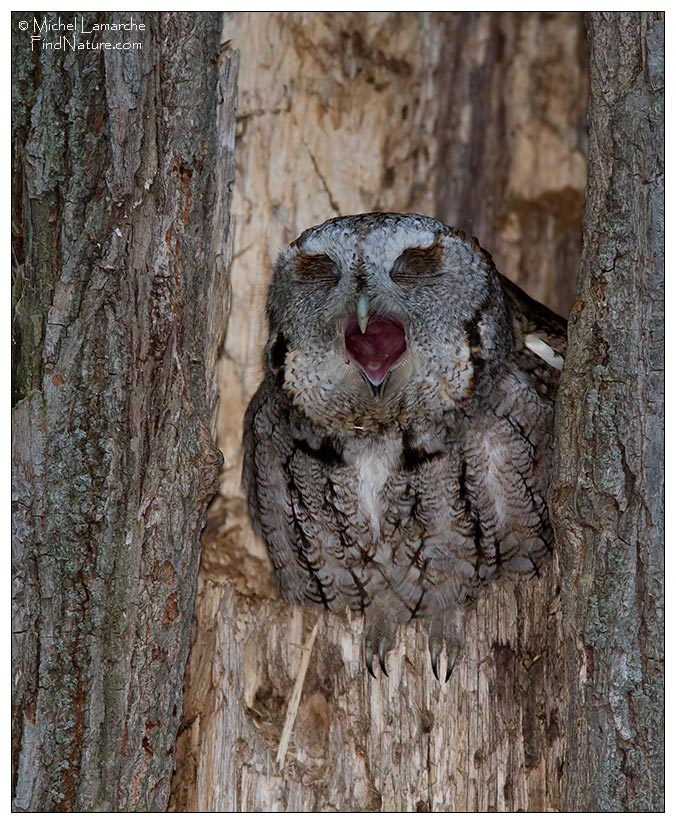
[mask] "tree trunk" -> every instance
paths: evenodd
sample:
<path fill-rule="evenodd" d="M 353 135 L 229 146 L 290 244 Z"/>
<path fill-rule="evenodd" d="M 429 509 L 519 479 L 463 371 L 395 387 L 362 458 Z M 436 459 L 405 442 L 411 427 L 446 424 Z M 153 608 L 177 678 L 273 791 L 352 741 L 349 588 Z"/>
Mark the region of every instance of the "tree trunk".
<path fill-rule="evenodd" d="M 189 649 L 200 541 L 206 506 L 216 488 L 220 457 L 211 435 L 216 401 L 215 364 L 225 325 L 229 193 L 233 169 L 235 61 L 229 53 L 218 55 L 220 18 L 212 14 L 133 14 L 146 30 L 106 34 L 104 41 L 140 43 L 140 49 L 72 51 L 35 48 L 18 23 L 33 16 L 22 12 L 13 20 L 13 143 L 14 317 L 13 496 L 14 506 L 13 781 L 15 810 L 166 810 L 182 707 L 183 674 Z M 85 23 L 110 22 L 111 14 L 86 14 Z"/>
<path fill-rule="evenodd" d="M 569 629 L 564 650 L 569 672 L 570 706 L 567 726 L 569 751 L 566 808 L 577 810 L 659 811 L 664 806 L 664 598 L 664 347 L 664 21 L 661 13 L 596 14 L 587 17 L 591 51 L 590 172 L 585 221 L 585 239 L 577 295 L 569 329 L 570 346 L 558 404 L 558 477 L 553 493 L 564 600 Z"/>
<path fill-rule="evenodd" d="M 274 596 L 265 553 L 248 526 L 240 489 L 241 425 L 244 407 L 259 381 L 266 285 L 275 253 L 302 230 L 333 215 L 375 210 L 419 211 L 486 235 L 479 240 L 495 255 L 498 268 L 562 311 L 566 311 L 577 271 L 585 180 L 583 121 L 586 104 L 586 61 L 582 16 L 570 14 L 321 14 L 225 15 L 223 38 L 241 53 L 236 180 L 232 210 L 237 216 L 232 271 L 232 309 L 220 372 L 219 445 L 226 456 L 220 498 L 212 509 L 204 543 L 197 607 L 197 631 L 188 669 L 185 710 L 172 803 L 176 810 L 548 810 L 562 807 L 565 752 L 566 680 L 560 664 L 563 639 L 556 558 L 538 581 L 488 589 L 467 621 L 465 649 L 447 686 L 440 686 L 431 675 L 424 631 L 416 625 L 401 628 L 387 679 L 371 680 L 362 662 L 361 621 L 289 607 Z M 320 621 L 284 765 L 277 764 L 277 753 L 306 639 Z"/>

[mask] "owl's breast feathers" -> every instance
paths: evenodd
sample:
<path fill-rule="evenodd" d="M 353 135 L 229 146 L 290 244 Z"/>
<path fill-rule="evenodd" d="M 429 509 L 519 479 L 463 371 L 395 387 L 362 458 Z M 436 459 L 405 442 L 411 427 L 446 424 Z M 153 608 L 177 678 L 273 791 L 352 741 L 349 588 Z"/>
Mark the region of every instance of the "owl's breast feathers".
<path fill-rule="evenodd" d="M 362 612 L 385 597 L 398 623 L 434 613 L 446 604 L 471 601 L 478 586 L 502 572 L 535 573 L 552 540 L 546 506 L 553 404 L 546 391 L 538 391 L 520 361 L 530 364 L 526 353 L 505 370 L 492 407 L 474 415 L 453 414 L 438 422 L 422 422 L 403 430 L 395 425 L 378 435 L 326 432 L 305 418 L 271 376 L 264 382 L 251 403 L 246 422 L 244 478 L 252 521 L 268 546 L 281 593 L 290 600 L 319 602 L 335 611 L 345 607 Z"/>

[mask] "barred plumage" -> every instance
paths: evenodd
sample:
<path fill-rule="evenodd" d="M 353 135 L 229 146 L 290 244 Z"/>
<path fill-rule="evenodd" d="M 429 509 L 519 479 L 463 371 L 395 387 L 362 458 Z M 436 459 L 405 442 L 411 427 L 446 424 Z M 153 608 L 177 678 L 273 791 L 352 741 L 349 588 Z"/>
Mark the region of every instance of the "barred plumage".
<path fill-rule="evenodd" d="M 480 586 L 503 572 L 534 574 L 552 544 L 547 508 L 554 403 L 565 346 L 566 323 L 501 276 L 477 242 L 435 220 L 421 216 L 379 213 L 334 219 L 304 232 L 279 258 L 270 287 L 268 303 L 269 337 L 265 352 L 265 376 L 248 409 L 245 424 L 244 479 L 252 522 L 267 544 L 281 594 L 290 601 L 322 604 L 333 612 L 346 608 L 365 613 L 365 655 L 370 672 L 377 654 L 383 669 L 398 624 L 420 618 L 427 623 L 434 674 L 441 649 L 446 647 L 449 676 L 461 645 L 465 612 Z"/>

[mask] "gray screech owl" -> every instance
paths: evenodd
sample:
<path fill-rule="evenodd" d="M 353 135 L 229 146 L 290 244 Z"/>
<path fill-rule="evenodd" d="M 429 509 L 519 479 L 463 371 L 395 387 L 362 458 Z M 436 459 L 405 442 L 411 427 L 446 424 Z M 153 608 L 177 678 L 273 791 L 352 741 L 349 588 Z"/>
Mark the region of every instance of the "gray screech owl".
<path fill-rule="evenodd" d="M 432 665 L 437 678 L 440 651 L 446 649 L 448 680 L 461 645 L 466 611 L 482 586 L 502 573 L 535 574 L 552 543 L 547 507 L 555 397 L 565 350 L 566 322 L 529 297 L 497 272 L 490 257 L 474 240 L 432 218 L 409 214 L 376 213 L 333 219 L 304 232 L 278 259 L 270 287 L 267 308 L 270 335 L 265 350 L 265 376 L 248 408 L 245 421 L 243 481 L 254 528 L 267 544 L 279 590 L 290 602 L 322 604 L 331 611 L 348 609 L 365 614 L 365 660 L 372 675 L 375 654 L 386 674 L 385 657 L 393 644 L 397 625 L 419 618 L 427 624 Z"/>

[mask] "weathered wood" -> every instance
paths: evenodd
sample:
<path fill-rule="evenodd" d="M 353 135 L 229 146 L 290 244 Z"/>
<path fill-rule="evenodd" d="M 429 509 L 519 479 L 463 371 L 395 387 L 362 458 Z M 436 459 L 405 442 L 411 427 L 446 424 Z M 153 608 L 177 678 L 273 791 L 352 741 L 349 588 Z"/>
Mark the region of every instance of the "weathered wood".
<path fill-rule="evenodd" d="M 558 471 L 554 501 L 567 625 L 566 656 L 569 669 L 570 717 L 564 720 L 569 738 L 566 805 L 570 810 L 647 811 L 663 810 L 664 798 L 664 300 L 664 19 L 657 13 L 589 14 L 591 77 L 589 182 L 579 285 L 570 324 L 570 344 L 558 406 Z"/>
<path fill-rule="evenodd" d="M 479 219 L 504 273 L 531 286 L 546 273 L 549 288 L 531 289 L 553 305 L 566 308 L 560 285 L 570 294 L 577 267 L 575 236 L 579 241 L 584 185 L 584 148 L 580 124 L 586 103 L 583 18 L 576 15 L 299 14 L 225 15 L 223 36 L 241 55 L 234 213 L 237 219 L 232 270 L 232 305 L 220 378 L 219 445 L 226 456 L 220 500 L 212 510 L 204 548 L 197 603 L 197 629 L 186 682 L 186 708 L 171 806 L 178 810 L 546 810 L 560 807 L 565 753 L 561 716 L 565 684 L 560 657 L 562 633 L 555 559 L 537 582 L 491 588 L 469 618 L 464 651 L 448 686 L 440 687 L 431 675 L 424 631 L 416 626 L 401 629 L 388 680 L 371 680 L 362 664 L 361 622 L 288 607 L 273 596 L 264 549 L 253 540 L 240 491 L 241 421 L 246 403 L 259 381 L 265 293 L 274 255 L 301 230 L 331 216 L 379 209 L 433 214 L 476 232 Z M 299 647 L 321 619 L 284 770 L 277 769 L 275 757 L 300 658 Z M 459 132 L 448 123 L 464 111 Z M 556 104 L 549 100 L 556 90 L 566 92 Z M 507 38 L 510 46 L 500 51 L 496 44 Z M 489 128 L 491 140 L 478 139 Z"/>
<path fill-rule="evenodd" d="M 585 32 L 580 13 L 533 13 L 447 14 L 440 16 L 444 31 L 444 43 L 437 84 L 441 105 L 437 128 L 439 173 L 432 176 L 438 216 L 478 237 L 494 258 L 498 268 L 536 298 L 566 317 L 571 305 L 579 261 L 586 175 L 588 79 Z"/>
<path fill-rule="evenodd" d="M 394 811 L 551 809 L 557 807 L 564 753 L 558 709 L 563 681 L 560 664 L 561 625 L 554 570 L 526 587 L 492 587 L 468 618 L 465 649 L 448 685 L 442 687 L 432 676 L 424 630 L 410 626 L 400 629 L 395 652 L 388 657 L 389 678 L 371 679 L 363 664 L 361 620 L 349 620 L 310 609 L 292 609 L 273 596 L 267 564 L 233 545 L 231 536 L 223 535 L 222 514 L 213 511 L 203 550 L 211 578 L 201 575 L 197 633 L 188 668 L 184 731 L 179 739 L 178 769 L 172 797 L 173 810 L 265 811 L 370 810 Z M 318 619 L 320 624 L 284 769 L 277 769 L 276 754 L 304 643 Z"/>
<path fill-rule="evenodd" d="M 15 405 L 13 409 L 14 636 L 13 779 L 15 810 L 165 810 L 174 762 L 176 732 L 182 715 L 182 681 L 190 640 L 201 531 L 207 504 L 216 487 L 220 458 L 211 435 L 216 395 L 215 364 L 225 325 L 229 193 L 233 174 L 235 60 L 227 51 L 219 56 L 219 16 L 183 14 L 134 14 L 148 29 L 107 35 L 141 42 L 140 50 L 78 52 L 46 50 L 31 54 L 29 35 L 13 47 Z"/>

